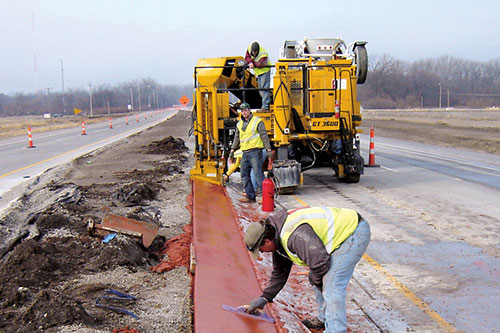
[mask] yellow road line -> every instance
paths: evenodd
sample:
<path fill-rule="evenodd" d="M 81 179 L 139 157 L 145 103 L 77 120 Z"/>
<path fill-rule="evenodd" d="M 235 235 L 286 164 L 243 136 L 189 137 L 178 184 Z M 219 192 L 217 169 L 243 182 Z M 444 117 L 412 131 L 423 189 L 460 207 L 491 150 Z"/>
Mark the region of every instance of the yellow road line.
<path fill-rule="evenodd" d="M 94 145 L 99 144 L 105 141 L 115 139 L 113 138 L 118 137 L 124 134 L 125 133 L 121 133 L 108 138 L 106 138 L 96 142 L 80 147 L 67 152 L 62 153 L 49 158 L 30 165 L 12 171 L 2 175 L 0 175 L 0 179 L 15 173 L 35 166 L 43 163 L 71 153 L 88 147 Z M 124 138 L 125 137 L 129 136 L 134 131 L 130 131 L 130 133 L 126 132 Z M 175 113 L 171 114 L 173 115 L 169 115 L 166 120 L 169 120 Z"/>
<path fill-rule="evenodd" d="M 417 296 L 407 287 L 396 279 L 395 277 L 388 272 L 377 262 L 365 253 L 362 258 L 367 261 L 371 265 L 378 271 L 381 273 L 393 284 L 408 298 L 420 309 L 423 311 L 443 328 L 447 332 L 456 332 L 456 330 L 453 325 L 452 325 L 445 320 L 443 318 L 421 299 Z"/>
<path fill-rule="evenodd" d="M 298 197 L 299 196 L 294 195 L 293 196 L 299 203 L 305 207 L 306 207 L 310 206 Z"/>
<path fill-rule="evenodd" d="M 376 261 L 365 253 L 363 256 L 363 259 L 379 272 L 388 280 L 418 307 L 447 332 L 457 332 L 456 328 L 445 320 L 435 311 L 407 287 L 388 272 Z M 292 196 L 303 206 L 310 206 L 298 197 L 297 195 Z"/>
<path fill-rule="evenodd" d="M 35 166 L 43 163 L 63 156 L 86 148 L 93 145 L 100 144 L 100 143 L 108 140 L 112 140 L 114 138 L 118 136 L 120 136 L 120 134 L 118 134 L 118 135 L 95 142 L 66 152 L 56 155 L 41 161 L 32 164 L 12 171 L 2 175 L 0 175 L 0 179 L 15 173 Z"/>

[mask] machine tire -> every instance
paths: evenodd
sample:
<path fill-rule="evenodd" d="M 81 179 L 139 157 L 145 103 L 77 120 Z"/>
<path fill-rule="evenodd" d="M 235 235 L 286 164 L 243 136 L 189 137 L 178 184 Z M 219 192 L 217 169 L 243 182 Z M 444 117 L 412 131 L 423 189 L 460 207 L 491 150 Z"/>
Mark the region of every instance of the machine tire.
<path fill-rule="evenodd" d="M 356 68 L 357 83 L 359 84 L 363 84 L 366 80 L 368 69 L 368 58 L 367 51 L 364 45 L 356 45 L 354 49 L 355 56 L 356 60 L 357 70 Z"/>
<path fill-rule="evenodd" d="M 346 183 L 358 183 L 360 179 L 360 174 L 346 174 L 346 177 L 341 180 L 345 182 Z"/>

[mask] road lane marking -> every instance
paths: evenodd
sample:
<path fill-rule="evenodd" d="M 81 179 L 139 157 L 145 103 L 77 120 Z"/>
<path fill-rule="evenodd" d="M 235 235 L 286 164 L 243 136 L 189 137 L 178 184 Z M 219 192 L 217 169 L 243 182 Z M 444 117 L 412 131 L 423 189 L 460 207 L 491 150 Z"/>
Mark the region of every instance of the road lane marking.
<path fill-rule="evenodd" d="M 395 286 L 420 309 L 425 313 L 433 320 L 437 323 L 447 332 L 457 332 L 456 328 L 445 320 L 435 311 L 427 304 L 415 294 L 407 287 L 388 272 L 377 262 L 372 258 L 365 253 L 362 258 L 370 264 L 374 268 L 379 272 L 388 280 Z"/>
<path fill-rule="evenodd" d="M 445 320 L 435 311 L 427 304 L 402 283 L 399 281 L 391 274 L 387 271 L 376 261 L 365 253 L 362 258 L 367 262 L 374 268 L 379 272 L 391 283 L 405 296 L 409 299 L 420 309 L 447 332 L 457 332 L 456 328 Z M 309 208 L 309 205 L 298 197 L 297 195 L 292 196 L 302 205 Z"/>
<path fill-rule="evenodd" d="M 12 171 L 2 175 L 0 175 L 0 179 L 8 176 L 20 171 L 28 169 L 46 162 L 80 150 L 84 149 L 93 145 L 96 145 L 109 140 L 113 140 L 118 137 L 122 136 L 124 138 L 134 133 L 139 132 L 147 128 L 152 127 L 151 124 L 147 124 L 137 129 L 132 129 L 123 133 L 120 133 L 110 137 L 89 144 L 57 155 L 51 157 L 46 159 L 18 169 Z M 177 113 L 174 113 L 170 115 L 165 119 L 160 119 L 155 123 L 153 123 L 153 126 L 163 121 L 168 120 Z"/>
<path fill-rule="evenodd" d="M 78 148 L 56 155 L 46 159 L 18 169 L 12 171 L 2 175 L 0 175 L 0 178 L 2 178 L 10 175 L 15 173 L 38 165 L 57 158 L 77 151 L 102 142 L 110 139 L 111 138 L 107 138 Z"/>
<path fill-rule="evenodd" d="M 500 171 L 500 167 L 488 166 L 481 164 L 483 163 L 477 162 L 475 163 L 444 156 L 420 151 L 417 150 L 404 148 L 388 144 L 378 143 L 377 145 L 387 148 L 401 151 L 405 152 L 409 152 L 419 156 L 429 157 L 446 161 L 461 164 L 480 168 L 493 171 L 498 172 Z"/>
<path fill-rule="evenodd" d="M 383 169 L 388 170 L 394 172 L 399 172 L 397 170 L 386 167 L 381 165 L 380 167 Z"/>

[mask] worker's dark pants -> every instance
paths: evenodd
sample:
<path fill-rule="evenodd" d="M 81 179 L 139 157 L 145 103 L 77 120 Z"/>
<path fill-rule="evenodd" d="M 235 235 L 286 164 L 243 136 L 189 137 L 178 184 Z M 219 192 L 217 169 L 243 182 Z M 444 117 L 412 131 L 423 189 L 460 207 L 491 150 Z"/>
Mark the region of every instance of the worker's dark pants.
<path fill-rule="evenodd" d="M 256 200 L 256 191 L 261 190 L 263 178 L 262 165 L 262 149 L 253 149 L 248 151 L 244 151 L 241 161 L 241 176 L 243 180 L 244 188 L 248 199 L 252 200 Z M 256 189 L 253 187 L 251 179 L 251 174 L 252 168 L 255 172 L 256 181 L 258 188 Z"/>
<path fill-rule="evenodd" d="M 354 268 L 363 255 L 369 243 L 371 234 L 369 224 L 364 220 L 360 220 L 358 226 L 352 235 L 345 240 L 338 249 L 333 252 L 330 257 L 330 269 L 323 277 L 323 289 L 321 290 L 315 286 L 315 290 L 319 313 L 318 318 L 325 323 L 326 329 L 324 332 L 347 332 L 346 303 L 346 291 L 349 281 L 352 276 Z"/>

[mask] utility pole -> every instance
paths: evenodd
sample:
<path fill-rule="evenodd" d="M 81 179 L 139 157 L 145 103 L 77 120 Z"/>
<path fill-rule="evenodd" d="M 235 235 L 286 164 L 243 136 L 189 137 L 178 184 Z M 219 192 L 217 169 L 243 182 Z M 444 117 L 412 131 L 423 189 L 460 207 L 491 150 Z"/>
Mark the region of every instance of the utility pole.
<path fill-rule="evenodd" d="M 60 60 L 61 66 L 61 71 L 62 89 L 62 102 L 63 106 L 64 114 L 66 114 L 65 95 L 64 86 L 64 78 L 63 71 L 64 73 L 63 64 L 63 60 Z"/>
<path fill-rule="evenodd" d="M 47 89 L 47 94 L 48 106 L 48 110 L 50 114 L 51 112 L 51 108 L 50 93 L 50 89 L 52 89 L 52 87 L 45 88 Z"/>
<path fill-rule="evenodd" d="M 91 84 L 89 84 L 89 88 L 90 102 L 90 118 L 94 117 L 93 116 L 92 95 Z"/>
<path fill-rule="evenodd" d="M 442 90 L 441 83 L 438 83 L 439 87 L 439 109 L 441 109 L 442 105 Z"/>
<path fill-rule="evenodd" d="M 133 92 L 132 88 L 128 89 L 130 90 L 131 106 L 131 110 L 133 113 L 134 109 L 133 96 Z"/>
<path fill-rule="evenodd" d="M 141 88 L 142 87 L 138 86 L 138 96 L 139 102 L 138 100 L 139 108 L 139 112 L 141 112 L 141 91 L 140 93 Z"/>

